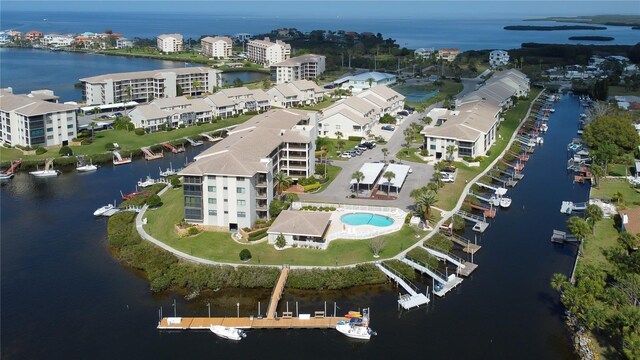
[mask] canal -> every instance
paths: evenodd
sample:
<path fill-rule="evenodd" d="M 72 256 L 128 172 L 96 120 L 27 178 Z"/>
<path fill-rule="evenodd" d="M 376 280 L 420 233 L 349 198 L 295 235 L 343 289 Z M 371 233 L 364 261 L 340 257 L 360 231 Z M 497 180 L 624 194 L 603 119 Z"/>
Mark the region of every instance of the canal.
<path fill-rule="evenodd" d="M 585 201 L 589 187 L 575 184 L 566 171 L 566 145 L 576 133 L 578 116 L 582 111 L 576 98 L 564 95 L 551 118 L 544 145 L 535 152 L 524 170 L 525 177 L 509 194 L 513 200 L 512 208 L 501 211 L 486 232 L 478 239 L 482 247 L 474 259 L 479 266 L 475 273 L 444 298 L 436 298 L 429 306 L 404 313 L 397 312 L 397 291 L 392 285 L 323 292 L 285 291 L 281 308 L 288 302 L 292 310 L 297 302 L 301 313 L 309 313 L 322 309 L 326 300 L 330 310 L 336 301 L 339 314 L 367 306 L 371 306 L 372 326 L 379 334 L 367 343 L 350 340 L 332 330 L 270 331 L 251 331 L 241 343 L 225 341 L 208 332 L 160 332 L 155 329 L 160 306 L 165 316 L 173 313 L 172 301 L 176 299 L 178 316 L 206 316 L 210 302 L 212 316 L 235 315 L 238 301 L 241 315 L 256 314 L 258 300 L 265 309 L 270 289 L 252 290 L 224 289 L 204 293 L 194 300 L 186 301 L 182 293 L 151 294 L 144 276 L 113 259 L 106 244 L 106 220 L 91 216 L 95 209 L 119 197 L 119 191 L 131 192 L 136 181 L 149 175 L 157 177 L 158 167 L 179 166 L 196 154 L 193 148 L 182 154 L 151 162 L 139 161 L 118 167 L 106 166 L 91 174 L 65 173 L 57 178 L 37 180 L 22 172 L 0 189 L 0 209 L 2 236 L 1 266 L 2 336 L 2 357 L 7 359 L 94 358 L 128 358 L 151 359 L 221 356 L 225 358 L 397 358 L 415 356 L 445 359 L 473 358 L 480 359 L 573 359 L 574 355 L 562 317 L 563 312 L 558 296 L 548 284 L 554 272 L 570 273 L 575 255 L 575 248 L 553 246 L 549 240 L 553 228 L 564 229 L 567 218 L 558 211 L 562 200 Z M 422 284 L 430 284 L 430 279 L 424 278 Z"/>

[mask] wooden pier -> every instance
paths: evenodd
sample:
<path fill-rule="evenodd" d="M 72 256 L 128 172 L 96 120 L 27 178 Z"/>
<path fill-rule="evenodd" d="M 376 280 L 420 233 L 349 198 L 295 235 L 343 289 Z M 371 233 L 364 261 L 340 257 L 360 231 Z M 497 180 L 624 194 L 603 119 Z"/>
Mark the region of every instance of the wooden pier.
<path fill-rule="evenodd" d="M 261 319 L 254 317 L 168 317 L 162 318 L 156 329 L 165 330 L 209 330 L 211 325 L 218 325 L 243 329 L 333 329 L 338 321 L 347 320 L 345 317 L 303 316 L 306 314 L 299 314 L 302 316 L 296 317 L 286 317 L 270 319 L 264 318 Z"/>
<path fill-rule="evenodd" d="M 278 280 L 273 290 L 268 308 L 267 314 L 267 319 L 274 319 L 275 317 L 278 303 L 282 295 L 288 277 L 289 267 L 285 266 L 282 270 Z"/>
<path fill-rule="evenodd" d="M 446 235 L 448 239 L 457 244 L 463 246 L 462 251 L 463 251 L 470 254 L 475 254 L 481 247 L 481 246 L 470 242 L 470 241 L 458 235 L 452 233 L 448 235 Z"/>

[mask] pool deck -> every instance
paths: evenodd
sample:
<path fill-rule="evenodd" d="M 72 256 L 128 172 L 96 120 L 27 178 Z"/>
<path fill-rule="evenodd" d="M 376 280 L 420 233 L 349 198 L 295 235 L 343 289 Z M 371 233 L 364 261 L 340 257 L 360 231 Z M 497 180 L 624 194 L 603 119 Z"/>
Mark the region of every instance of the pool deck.
<path fill-rule="evenodd" d="M 326 240 L 345 239 L 363 239 L 370 238 L 391 233 L 398 231 L 402 228 L 407 213 L 401 209 L 393 208 L 393 211 L 377 210 L 373 207 L 368 207 L 362 209 L 352 208 L 354 209 L 344 208 L 339 208 L 333 212 L 330 219 L 332 224 L 326 236 Z M 354 213 L 367 213 L 379 215 L 393 219 L 393 224 L 386 226 L 376 226 L 367 224 L 363 225 L 349 225 L 342 222 L 341 217 L 347 214 Z"/>

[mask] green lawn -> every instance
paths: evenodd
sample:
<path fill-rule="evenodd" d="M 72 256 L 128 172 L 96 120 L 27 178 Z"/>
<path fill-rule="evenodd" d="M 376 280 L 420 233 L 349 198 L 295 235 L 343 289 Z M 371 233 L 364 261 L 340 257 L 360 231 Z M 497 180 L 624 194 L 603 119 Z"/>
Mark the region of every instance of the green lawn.
<path fill-rule="evenodd" d="M 629 206 L 640 205 L 640 193 L 633 188 L 626 179 L 601 179 L 597 187 L 591 187 L 590 198 L 597 198 L 605 200 L 611 200 L 614 194 L 618 192 L 622 193 L 624 205 Z"/>
<path fill-rule="evenodd" d="M 407 105 L 413 106 L 419 108 L 426 108 L 431 105 L 444 100 L 449 97 L 453 97 L 462 91 L 463 87 L 462 83 L 459 83 L 452 80 L 442 80 L 442 85 L 438 87 L 438 94 L 424 102 L 420 103 L 407 102 Z M 428 87 L 425 88 L 428 89 Z M 435 89 L 435 87 L 432 88 Z"/>
<path fill-rule="evenodd" d="M 407 155 L 407 153 L 406 148 L 402 148 L 398 153 L 396 153 L 395 157 L 403 161 L 413 162 L 420 163 L 428 163 L 428 161 L 426 161 L 422 160 L 422 158 L 418 156 L 420 149 L 416 148 L 413 148 L 409 149 L 409 155 Z"/>
<path fill-rule="evenodd" d="M 609 96 L 640 96 L 640 89 L 632 90 L 628 90 L 623 86 L 609 86 Z"/>
<path fill-rule="evenodd" d="M 607 267 L 611 264 L 606 259 L 604 253 L 606 250 L 614 247 L 618 244 L 617 240 L 619 232 L 615 227 L 614 220 L 612 219 L 604 219 L 597 223 L 596 222 L 595 235 L 589 236 L 585 242 L 583 256 L 580 261 L 580 265 L 594 264 L 600 267 Z"/>
<path fill-rule="evenodd" d="M 622 164 L 609 164 L 608 167 L 608 175 L 611 176 L 626 176 L 630 175 L 632 170 L 629 169 L 632 167 Z"/>
<path fill-rule="evenodd" d="M 307 110 L 315 110 L 317 111 L 322 110 L 328 107 L 333 104 L 336 100 L 331 98 L 332 97 L 325 96 L 324 99 L 320 103 L 313 105 L 303 107 L 300 109 Z"/>
<path fill-rule="evenodd" d="M 469 168 L 460 163 L 456 163 L 458 170 L 456 181 L 452 184 L 447 184 L 438 192 L 438 200 L 435 206 L 445 210 L 451 210 L 457 202 L 467 181 L 469 181 L 486 168 L 503 151 L 512 135 L 526 114 L 530 104 L 540 91 L 539 89 L 532 88 L 529 96 L 529 100 L 520 100 L 517 105 L 507 111 L 504 115 L 505 121 L 501 123 L 500 129 L 498 131 L 499 136 L 490 150 L 490 155 L 481 160 L 480 167 Z"/>
<path fill-rule="evenodd" d="M 219 121 L 215 123 L 209 123 L 198 126 L 192 126 L 171 131 L 160 131 L 140 136 L 136 135 L 133 131 L 117 130 L 108 130 L 95 132 L 94 141 L 91 145 L 75 146 L 71 146 L 76 154 L 92 155 L 106 152 L 105 148 L 105 144 L 117 142 L 121 150 L 134 150 L 143 147 L 179 139 L 188 136 L 193 136 L 205 132 L 210 132 L 225 127 L 242 123 L 249 119 L 251 115 L 241 115 L 236 118 L 232 118 Z M 16 149 L 8 149 L 0 147 L 0 158 L 3 161 L 19 158 L 30 159 L 44 159 L 54 155 L 58 157 L 57 150 L 50 150 L 46 153 L 41 155 L 26 156 L 20 151 Z"/>
<path fill-rule="evenodd" d="M 334 165 L 327 165 L 327 175 L 328 179 L 329 180 L 324 183 L 323 182 L 317 192 L 321 192 L 325 190 L 332 182 L 338 175 L 342 170 L 342 167 Z"/>
<path fill-rule="evenodd" d="M 338 145 L 338 139 L 323 138 L 322 140 L 327 148 L 328 158 L 334 160 L 342 160 L 346 161 L 347 159 L 340 158 L 339 155 L 342 152 L 352 149 L 359 144 L 360 144 L 360 140 L 356 141 L 355 140 L 341 139 L 345 143 L 341 151 Z"/>
<path fill-rule="evenodd" d="M 225 262 L 240 263 L 238 253 L 245 248 L 250 250 L 252 254 L 251 264 L 278 264 L 331 266 L 352 264 L 360 262 L 375 260 L 369 247 L 369 240 L 333 240 L 327 250 L 315 250 L 298 248 L 283 250 L 278 250 L 265 242 L 257 244 L 239 244 L 232 240 L 229 233 L 204 232 L 197 236 L 190 238 L 178 238 L 174 225 L 183 218 L 183 195 L 182 188 L 169 190 L 162 196 L 163 206 L 155 210 L 149 210 L 145 215 L 149 222 L 143 227 L 151 235 L 157 239 L 183 252 L 207 259 Z M 384 236 L 386 243 L 379 259 L 389 258 L 406 249 L 420 239 L 425 233 L 405 225 L 402 230 L 396 233 Z M 416 234 L 421 235 L 417 239 Z"/>

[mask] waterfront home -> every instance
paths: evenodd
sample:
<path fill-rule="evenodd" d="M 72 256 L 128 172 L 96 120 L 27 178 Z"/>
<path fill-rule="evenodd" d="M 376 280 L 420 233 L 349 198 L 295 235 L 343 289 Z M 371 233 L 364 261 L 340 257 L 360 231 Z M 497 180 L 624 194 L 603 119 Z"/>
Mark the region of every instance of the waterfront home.
<path fill-rule="evenodd" d="M 38 93 L 26 95 L 15 95 L 10 89 L 0 89 L 0 143 L 11 146 L 22 145 L 20 146 L 41 147 L 63 145 L 69 145 L 73 138 L 77 137 L 77 118 L 76 114 L 78 109 L 76 105 L 61 104 L 41 99 L 48 98 L 47 93 Z"/>
<path fill-rule="evenodd" d="M 32 42 L 36 42 L 40 40 L 43 36 L 43 33 L 39 31 L 35 30 L 33 30 L 26 33 L 25 34 L 25 40 Z"/>
<path fill-rule="evenodd" d="M 268 90 L 267 93 L 270 98 L 270 102 L 271 106 L 286 108 L 300 106 L 312 105 L 322 101 L 325 91 L 313 82 L 308 80 L 298 80 L 291 82 L 277 85 Z"/>
<path fill-rule="evenodd" d="M 217 94 L 221 94 L 235 101 L 237 109 L 243 113 L 251 111 L 263 112 L 270 109 L 269 95 L 263 89 L 255 89 L 251 90 L 246 87 L 237 87 L 233 88 L 228 88 L 220 90 Z"/>
<path fill-rule="evenodd" d="M 282 172 L 295 179 L 313 176 L 315 169 L 316 114 L 312 112 L 284 109 L 276 109 L 257 115 L 228 132 L 228 136 L 199 155 L 195 157 L 195 161 L 180 172 L 184 179 L 184 217 L 186 221 L 232 231 L 251 226 L 259 219 L 270 219 L 269 208 L 276 191 L 275 173 Z"/>
<path fill-rule="evenodd" d="M 438 51 L 438 59 L 442 59 L 447 61 L 450 62 L 454 61 L 456 57 L 460 54 L 460 50 L 457 48 L 443 48 Z"/>
<path fill-rule="evenodd" d="M 277 40 L 275 42 L 271 42 L 269 38 L 267 37 L 262 40 L 249 40 L 247 44 L 247 52 L 248 60 L 257 64 L 259 64 L 265 67 L 269 67 L 273 64 L 282 62 L 290 58 L 291 46 L 283 41 Z"/>
<path fill-rule="evenodd" d="M 270 67 L 271 81 L 277 84 L 281 84 L 298 80 L 309 80 L 317 77 L 325 71 L 326 56 L 312 54 L 302 55 L 303 56 L 294 57 L 284 61 L 273 64 Z"/>
<path fill-rule="evenodd" d="M 183 36 L 180 34 L 163 34 L 156 37 L 156 46 L 159 51 L 166 53 L 172 53 L 179 52 L 183 50 Z"/>
<path fill-rule="evenodd" d="M 453 160 L 459 160 L 465 157 L 471 157 L 484 156 L 491 146 L 495 143 L 497 130 L 500 122 L 502 112 L 512 106 L 514 97 L 527 96 L 529 91 L 529 79 L 522 73 L 516 70 L 509 70 L 496 73 L 480 88 L 455 101 L 455 110 L 439 108 L 432 109 L 427 116 L 433 119 L 435 126 L 425 126 L 421 133 L 424 137 L 424 146 L 435 159 L 447 158 Z M 454 149 L 451 153 L 449 149 Z"/>
<path fill-rule="evenodd" d="M 434 48 L 420 48 L 415 50 L 415 55 L 422 58 L 428 58 L 430 57 L 436 52 Z"/>
<path fill-rule="evenodd" d="M 214 93 L 216 94 L 205 96 L 204 101 L 212 108 L 212 114 L 214 118 L 219 118 L 223 119 L 231 117 L 237 114 L 238 110 L 236 106 L 236 102 L 223 94 L 219 93 Z"/>
<path fill-rule="evenodd" d="M 157 99 L 147 104 L 137 106 L 127 114 L 136 128 L 143 128 L 148 132 L 152 132 L 160 130 L 164 127 L 171 128 L 176 128 L 182 125 L 187 126 L 195 125 L 198 122 L 206 122 L 211 121 L 213 112 L 211 107 L 202 99 L 191 99 L 181 96 L 182 97 Z"/>
<path fill-rule="evenodd" d="M 394 115 L 403 109 L 405 97 L 394 90 L 384 86 L 376 86 L 372 88 L 364 91 L 359 94 L 337 102 L 323 110 L 318 126 L 319 130 L 319 136 L 332 138 L 336 138 L 336 132 L 342 133 L 342 138 L 347 138 L 351 136 L 365 137 L 368 131 L 372 129 L 377 124 L 379 119 L 386 114 Z"/>
<path fill-rule="evenodd" d="M 4 32 L 0 32 L 0 45 L 5 44 L 7 44 L 12 42 L 12 37 L 6 33 Z"/>
<path fill-rule="evenodd" d="M 72 35 L 49 34 L 45 34 L 41 40 L 42 44 L 51 46 L 60 47 L 67 47 L 72 45 L 75 39 Z"/>
<path fill-rule="evenodd" d="M 201 51 L 203 55 L 212 58 L 219 58 L 224 59 L 232 56 L 232 47 L 233 43 L 231 38 L 227 37 L 211 37 L 207 36 L 201 40 Z"/>
<path fill-rule="evenodd" d="M 490 52 L 489 57 L 489 63 L 491 67 L 495 68 L 501 66 L 507 65 L 509 62 L 510 57 L 509 56 L 508 52 L 503 50 L 494 50 Z"/>
<path fill-rule="evenodd" d="M 627 232 L 635 236 L 640 234 L 640 207 L 635 207 L 626 209 L 618 210 L 618 214 L 620 217 L 620 232 Z"/>
<path fill-rule="evenodd" d="M 213 92 L 214 87 L 221 86 L 221 71 L 205 67 L 187 67 L 183 68 L 162 69 L 147 71 L 107 74 L 80 79 L 83 86 L 83 97 L 88 105 L 100 105 L 131 101 L 144 102 L 160 98 L 175 97 L 183 94 L 191 96 L 200 94 L 204 92 Z"/>
<path fill-rule="evenodd" d="M 295 245 L 300 246 L 323 247 L 325 243 L 327 233 L 331 224 L 332 213 L 321 211 L 303 211 L 283 210 L 274 221 L 267 231 L 269 244 L 275 244 L 280 234 L 284 237 L 286 245 L 290 246 Z"/>
<path fill-rule="evenodd" d="M 118 38 L 116 41 L 116 48 L 119 49 L 127 48 L 132 47 L 135 45 L 135 41 L 134 40 L 122 37 L 123 38 Z"/>
<path fill-rule="evenodd" d="M 384 85 L 389 86 L 395 84 L 397 80 L 397 75 L 378 72 L 366 72 L 361 74 L 344 77 L 334 81 L 334 84 L 340 85 L 342 89 L 349 90 L 353 93 L 358 93 L 378 85 Z"/>

